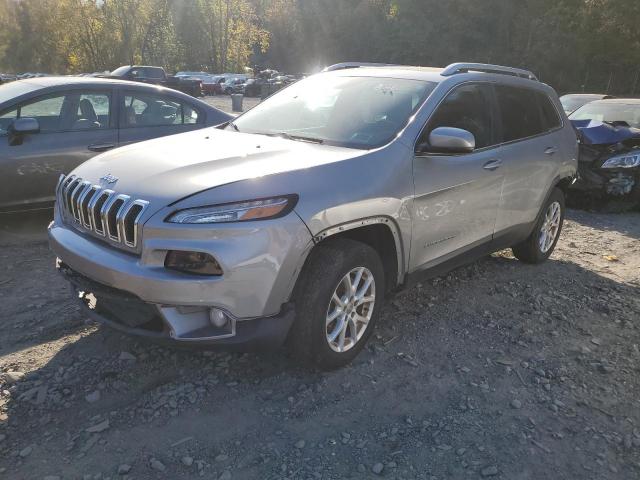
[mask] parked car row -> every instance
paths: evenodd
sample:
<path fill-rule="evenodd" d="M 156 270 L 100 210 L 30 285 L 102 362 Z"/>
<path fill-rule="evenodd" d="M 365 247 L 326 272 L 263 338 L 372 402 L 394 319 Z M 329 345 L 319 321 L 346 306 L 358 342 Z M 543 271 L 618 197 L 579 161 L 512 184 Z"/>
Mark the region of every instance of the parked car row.
<path fill-rule="evenodd" d="M 181 91 L 194 97 L 199 97 L 203 95 L 202 81 L 196 78 L 173 76 L 168 76 L 163 67 L 132 65 L 134 66 L 122 66 L 108 74 L 108 78 L 114 78 L 164 86 Z"/>

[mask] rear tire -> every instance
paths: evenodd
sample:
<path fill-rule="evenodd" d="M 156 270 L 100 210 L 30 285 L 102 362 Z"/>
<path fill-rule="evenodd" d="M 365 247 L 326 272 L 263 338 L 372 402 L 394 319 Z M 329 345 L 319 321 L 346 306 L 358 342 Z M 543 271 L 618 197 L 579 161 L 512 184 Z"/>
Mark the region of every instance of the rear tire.
<path fill-rule="evenodd" d="M 377 252 L 366 244 L 349 239 L 340 238 L 326 241 L 315 247 L 305 265 L 296 285 L 293 298 L 296 312 L 296 318 L 287 339 L 287 345 L 293 356 L 308 364 L 327 370 L 341 367 L 352 361 L 362 349 L 373 331 L 384 299 L 385 282 L 383 265 Z"/>
<path fill-rule="evenodd" d="M 544 207 L 533 231 L 529 237 L 521 243 L 512 247 L 514 256 L 525 263 L 536 264 L 541 263 L 548 259 L 554 250 L 560 236 L 563 224 L 565 213 L 565 200 L 564 193 L 558 188 L 554 188 Z"/>

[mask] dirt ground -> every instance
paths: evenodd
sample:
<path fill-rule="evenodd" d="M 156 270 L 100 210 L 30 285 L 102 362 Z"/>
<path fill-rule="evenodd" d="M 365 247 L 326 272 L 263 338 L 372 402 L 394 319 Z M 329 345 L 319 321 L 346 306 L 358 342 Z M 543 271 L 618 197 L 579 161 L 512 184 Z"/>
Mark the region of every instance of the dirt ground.
<path fill-rule="evenodd" d="M 352 366 L 327 374 L 298 367 L 281 352 L 260 355 L 176 350 L 151 345 L 88 322 L 53 269 L 54 259 L 41 232 L 48 215 L 34 217 L 30 224 L 14 221 L 0 228 L 0 446 L 0 478 L 15 479 L 327 479 L 360 478 L 446 479 L 479 478 L 524 479 L 640 479 L 640 214 L 609 215 L 572 211 L 553 259 L 540 266 L 526 266 L 504 251 L 443 277 L 421 283 L 390 298 L 375 336 Z"/>

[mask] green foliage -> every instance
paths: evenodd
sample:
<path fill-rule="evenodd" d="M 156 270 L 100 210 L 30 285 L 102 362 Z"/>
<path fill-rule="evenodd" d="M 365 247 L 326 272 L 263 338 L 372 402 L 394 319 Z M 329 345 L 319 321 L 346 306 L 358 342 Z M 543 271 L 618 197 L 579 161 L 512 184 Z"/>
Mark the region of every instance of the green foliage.
<path fill-rule="evenodd" d="M 614 93 L 637 93 L 640 89 L 640 1 L 634 0 L 105 0 L 0 0 L 0 70 L 66 73 L 109 70 L 123 64 L 138 63 L 161 65 L 170 70 L 187 69 L 218 71 L 239 71 L 248 66 L 258 65 L 294 72 L 311 72 L 331 63 L 350 60 L 406 63 L 418 65 L 444 65 L 456 61 L 473 61 L 497 63 L 528 68 L 561 91 L 580 90 L 607 91 Z"/>

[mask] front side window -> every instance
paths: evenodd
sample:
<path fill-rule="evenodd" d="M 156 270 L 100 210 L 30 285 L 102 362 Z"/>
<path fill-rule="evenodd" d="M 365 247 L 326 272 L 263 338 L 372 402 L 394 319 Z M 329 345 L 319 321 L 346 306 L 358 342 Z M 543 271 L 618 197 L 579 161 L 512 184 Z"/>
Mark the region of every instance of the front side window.
<path fill-rule="evenodd" d="M 429 122 L 419 143 L 428 143 L 429 134 L 438 127 L 451 127 L 466 130 L 474 135 L 477 148 L 485 148 L 496 144 L 494 133 L 491 93 L 490 86 L 482 84 L 472 84 L 461 86 L 452 91 L 439 106 Z"/>
<path fill-rule="evenodd" d="M 64 129 L 62 113 L 63 105 L 65 101 L 65 95 L 57 95 L 40 99 L 22 106 L 18 107 L 18 118 L 28 117 L 37 119 L 40 127 L 40 131 L 44 133 L 48 132 L 59 131 Z"/>
<path fill-rule="evenodd" d="M 5 133 L 9 125 L 17 118 L 34 118 L 38 121 L 41 133 L 65 131 L 76 131 L 92 129 L 104 129 L 110 127 L 110 94 L 94 92 L 89 93 L 69 92 L 65 94 L 50 95 L 28 102 L 0 115 L 0 134 Z"/>
<path fill-rule="evenodd" d="M 503 137 L 503 141 L 506 142 L 527 138 L 543 133 L 546 129 L 543 127 L 537 93 L 536 91 L 524 88 L 501 85 L 497 85 L 495 88 L 501 119 Z"/>
<path fill-rule="evenodd" d="M 123 116 L 121 124 L 124 128 L 141 127 L 165 126 L 202 123 L 201 115 L 198 110 L 186 103 L 180 102 L 172 98 L 160 95 L 150 94 L 129 93 L 124 96 L 124 103 Z"/>
<path fill-rule="evenodd" d="M 274 95 L 235 120 L 230 128 L 236 128 L 242 132 L 288 137 L 292 139 L 318 142 L 346 147 L 367 149 L 380 147 L 393 139 L 407 124 L 410 118 L 426 99 L 436 86 L 433 82 L 405 79 L 373 77 L 353 77 L 329 75 L 317 75 L 296 83 Z"/>

